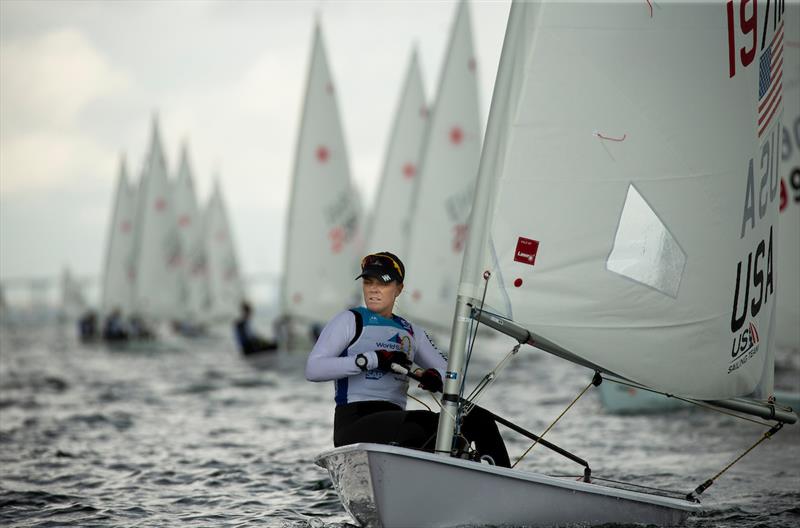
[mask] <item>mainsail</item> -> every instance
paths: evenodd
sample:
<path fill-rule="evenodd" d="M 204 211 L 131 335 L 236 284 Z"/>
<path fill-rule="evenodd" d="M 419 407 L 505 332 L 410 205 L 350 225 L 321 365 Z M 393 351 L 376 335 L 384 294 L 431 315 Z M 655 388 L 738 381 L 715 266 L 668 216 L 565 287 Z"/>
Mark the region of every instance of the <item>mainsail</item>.
<path fill-rule="evenodd" d="M 180 315 L 178 303 L 181 251 L 180 242 L 175 223 L 175 207 L 167 174 L 167 166 L 160 139 L 157 121 L 154 118 L 151 145 L 141 176 L 137 208 L 134 250 L 136 257 L 136 278 L 134 290 L 134 310 L 140 315 L 157 319 L 171 319 Z"/>
<path fill-rule="evenodd" d="M 132 302 L 133 283 L 135 276 L 135 269 L 133 259 L 133 244 L 134 224 L 136 205 L 136 189 L 129 184 L 124 156 L 120 162 L 120 166 L 111 221 L 109 225 L 100 307 L 102 314 L 107 314 L 116 308 L 125 313 L 130 313 Z"/>
<path fill-rule="evenodd" d="M 784 112 L 781 147 L 781 172 L 778 241 L 779 250 L 777 254 L 777 305 L 776 342 L 779 347 L 800 354 L 800 3 L 790 2 L 786 5 L 785 20 L 784 75 L 783 79 L 784 97 Z"/>
<path fill-rule="evenodd" d="M 428 114 L 417 52 L 413 51 L 393 124 L 373 214 L 367 228 L 365 253 L 388 251 L 401 255 L 405 254 L 407 249 L 412 196 L 419 170 L 419 164 L 423 142 L 425 135 Z"/>
<path fill-rule="evenodd" d="M 358 197 L 350 178 L 350 170 L 338 108 L 335 85 L 330 74 L 321 32 L 317 24 L 314 32 L 307 88 L 297 146 L 287 227 L 281 307 L 284 315 L 317 322 L 326 321 L 351 301 L 357 257 L 354 247 L 359 231 L 359 210 Z"/>
<path fill-rule="evenodd" d="M 239 306 L 245 296 L 236 251 L 236 247 L 221 188 L 218 180 L 216 179 L 205 214 L 204 223 L 204 229 L 206 260 L 208 279 L 207 311 L 212 319 L 232 320 L 239 311 Z"/>
<path fill-rule="evenodd" d="M 575 362 L 674 394 L 712 400 L 771 393 L 775 295 L 774 260 L 776 256 L 781 102 L 779 84 L 774 81 L 782 46 L 782 14 L 773 13 L 756 43 L 752 31 L 755 12 L 715 3 L 665 3 L 651 16 L 646 4 L 589 2 L 513 3 L 495 89 L 461 277 L 445 398 L 457 393 L 469 306 L 482 303 L 485 271 L 490 272 L 484 308 L 533 333 L 528 342 L 543 344 Z M 436 450 L 449 450 L 448 413 L 442 413 Z"/>
<path fill-rule="evenodd" d="M 72 274 L 69 268 L 65 266 L 62 271 L 61 286 L 61 315 L 67 318 L 74 318 L 80 316 L 88 307 L 88 303 L 83 293 L 81 284 Z"/>
<path fill-rule="evenodd" d="M 179 299 L 184 316 L 190 321 L 197 321 L 202 318 L 208 287 L 208 278 L 206 268 L 206 245 L 201 218 L 201 212 L 198 208 L 191 165 L 189 159 L 188 148 L 185 144 L 182 148 L 177 178 L 174 184 L 174 197 L 176 212 L 175 218 L 182 251 Z"/>
<path fill-rule="evenodd" d="M 403 256 L 409 278 L 406 285 L 405 305 L 415 318 L 438 327 L 450 327 L 450 315 L 457 291 L 457 271 L 461 263 L 481 148 L 481 128 L 476 75 L 477 69 L 473 45 L 468 2 L 459 2 L 442 71 L 421 160 L 419 178 L 412 203 L 408 253 Z"/>

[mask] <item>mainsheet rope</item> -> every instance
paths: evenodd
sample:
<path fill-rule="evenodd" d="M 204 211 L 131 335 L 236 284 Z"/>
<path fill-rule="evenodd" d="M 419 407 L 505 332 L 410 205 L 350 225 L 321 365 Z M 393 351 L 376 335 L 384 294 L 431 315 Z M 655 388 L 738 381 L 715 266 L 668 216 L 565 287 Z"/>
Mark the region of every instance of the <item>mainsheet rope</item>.
<path fill-rule="evenodd" d="M 562 412 L 545 430 L 540 436 L 542 439 L 569 410 L 595 383 L 595 379 L 593 379 L 578 395 Z M 533 442 L 531 446 L 517 459 L 511 467 L 514 468 L 539 442 L 538 440 Z"/>

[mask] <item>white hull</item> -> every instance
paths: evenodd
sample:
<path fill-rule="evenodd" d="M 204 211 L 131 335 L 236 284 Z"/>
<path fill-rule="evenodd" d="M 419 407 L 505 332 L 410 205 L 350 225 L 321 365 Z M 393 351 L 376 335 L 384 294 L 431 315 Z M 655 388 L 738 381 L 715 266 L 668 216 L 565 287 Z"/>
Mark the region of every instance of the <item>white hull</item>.
<path fill-rule="evenodd" d="M 674 526 L 699 509 L 701 505 L 682 500 L 628 491 L 525 471 L 508 469 L 399 447 L 364 443 L 337 448 L 319 455 L 315 463 L 327 469 L 345 508 L 360 525 L 369 528 L 434 527 L 522 525 L 529 526 L 551 526 L 569 524 L 638 523 Z"/>

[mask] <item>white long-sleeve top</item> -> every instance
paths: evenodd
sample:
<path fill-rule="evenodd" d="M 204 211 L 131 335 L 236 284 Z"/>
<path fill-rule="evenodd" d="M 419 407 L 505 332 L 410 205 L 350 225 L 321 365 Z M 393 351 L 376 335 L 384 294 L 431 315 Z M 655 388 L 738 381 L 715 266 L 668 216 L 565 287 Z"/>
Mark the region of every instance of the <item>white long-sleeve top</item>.
<path fill-rule="evenodd" d="M 360 334 L 356 336 L 357 329 L 356 314 L 349 310 L 337 314 L 325 327 L 310 354 L 306 363 L 305 376 L 310 381 L 335 381 L 335 400 L 337 405 L 359 401 L 389 401 L 405 408 L 408 377 L 392 373 L 377 371 L 378 361 L 376 350 L 400 351 L 406 353 L 412 362 L 422 368 L 435 368 L 443 377 L 447 364 L 446 358 L 433 343 L 424 328 L 413 324 L 398 316 L 387 319 L 361 306 L 355 310 L 361 316 L 362 326 Z M 355 363 L 355 357 L 362 353 L 367 359 L 367 371 L 362 371 Z"/>

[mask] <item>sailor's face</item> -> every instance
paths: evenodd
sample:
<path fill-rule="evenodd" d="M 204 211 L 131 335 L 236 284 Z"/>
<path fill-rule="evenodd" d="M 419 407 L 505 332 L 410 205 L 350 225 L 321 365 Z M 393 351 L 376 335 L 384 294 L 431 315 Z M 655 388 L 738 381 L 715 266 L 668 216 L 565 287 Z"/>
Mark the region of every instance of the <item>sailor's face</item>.
<path fill-rule="evenodd" d="M 385 283 L 379 279 L 372 277 L 364 277 L 362 285 L 365 306 L 372 311 L 388 318 L 391 316 L 392 310 L 396 299 L 403 289 L 403 285 L 394 281 L 389 283 Z"/>

